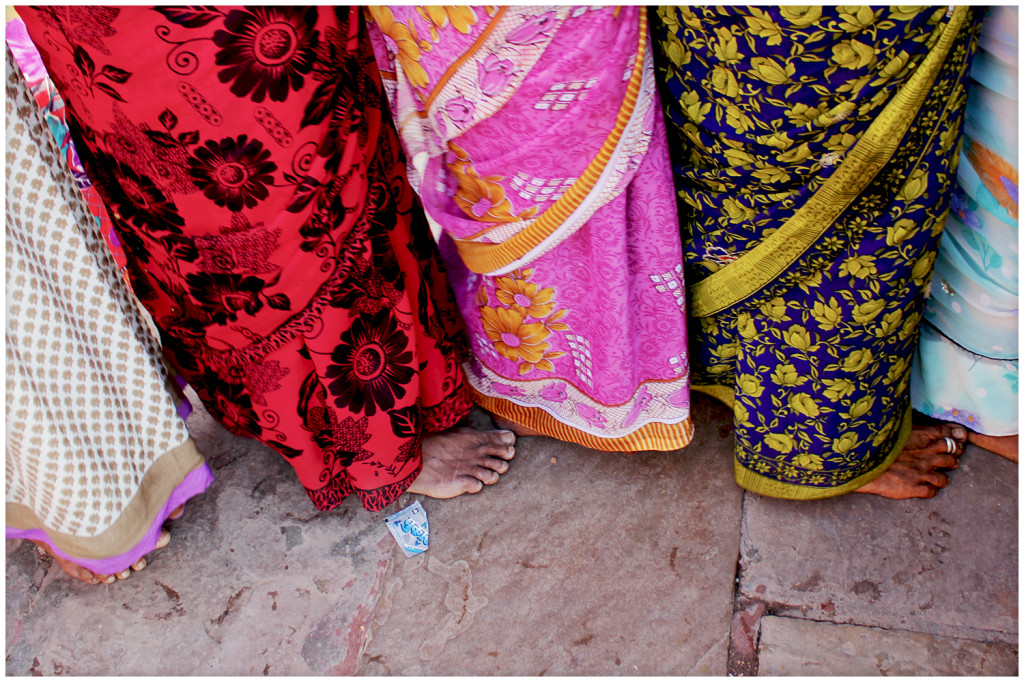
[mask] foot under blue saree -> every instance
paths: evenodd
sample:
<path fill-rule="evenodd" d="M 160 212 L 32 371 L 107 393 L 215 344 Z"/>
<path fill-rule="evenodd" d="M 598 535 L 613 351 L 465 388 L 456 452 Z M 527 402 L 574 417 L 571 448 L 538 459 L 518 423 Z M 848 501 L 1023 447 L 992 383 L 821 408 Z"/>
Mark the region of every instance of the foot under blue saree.
<path fill-rule="evenodd" d="M 1018 7 L 989 7 L 980 32 L 978 53 L 972 65 L 963 144 L 951 209 L 937 258 L 920 342 L 911 375 L 911 398 L 916 410 L 944 421 L 960 423 L 975 432 L 998 437 L 1015 435 L 1019 432 L 1018 391 L 1019 378 L 1018 187 Z"/>
<path fill-rule="evenodd" d="M 978 12 L 972 8 L 822 7 L 659 8 L 654 26 L 659 83 L 666 107 L 680 209 L 690 302 L 692 383 L 733 405 L 736 442 L 735 471 L 738 484 L 757 493 L 791 499 L 817 499 L 848 492 L 880 476 L 900 452 L 910 432 L 909 375 L 927 289 L 947 211 L 963 124 L 966 78 L 976 40 Z"/>

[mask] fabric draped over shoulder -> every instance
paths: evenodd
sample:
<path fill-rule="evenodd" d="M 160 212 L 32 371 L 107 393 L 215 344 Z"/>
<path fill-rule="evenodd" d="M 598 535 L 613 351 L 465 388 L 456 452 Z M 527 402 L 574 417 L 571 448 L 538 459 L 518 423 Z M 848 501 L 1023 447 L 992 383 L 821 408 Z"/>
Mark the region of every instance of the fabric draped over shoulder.
<path fill-rule="evenodd" d="M 465 368 L 477 402 L 497 415 L 549 435 L 604 450 L 677 450 L 691 438 L 681 249 L 664 130 L 654 78 L 646 10 L 640 7 L 376 7 L 367 9 L 374 47 L 401 139 L 411 163 L 410 176 L 437 236 L 475 355 Z"/>
<path fill-rule="evenodd" d="M 756 493 L 795 499 L 814 499 L 848 492 L 878 477 L 899 453 L 910 431 L 909 372 L 938 241 L 945 221 L 962 128 L 966 78 L 976 39 L 977 12 L 969 8 L 857 8 L 808 6 L 791 8 L 660 8 L 655 23 L 659 79 L 667 104 L 692 309 L 699 326 L 692 331 L 695 385 L 731 403 L 735 413 L 737 482 Z"/>

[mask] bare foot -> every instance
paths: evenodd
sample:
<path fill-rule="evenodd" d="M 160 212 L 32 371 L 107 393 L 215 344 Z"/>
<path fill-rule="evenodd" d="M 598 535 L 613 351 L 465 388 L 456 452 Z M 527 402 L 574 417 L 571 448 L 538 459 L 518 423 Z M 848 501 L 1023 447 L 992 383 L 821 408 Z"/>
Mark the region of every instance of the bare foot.
<path fill-rule="evenodd" d="M 938 490 L 947 486 L 950 479 L 939 469 L 956 469 L 967 438 L 967 431 L 962 426 L 950 424 L 915 425 L 903 450 L 890 467 L 880 476 L 871 482 L 859 488 L 854 492 L 874 494 L 893 499 L 930 498 L 935 496 Z"/>
<path fill-rule="evenodd" d="M 142 557 L 128 568 L 116 574 L 99 574 L 92 571 L 52 552 L 49 546 L 42 542 L 32 540 L 42 552 L 49 556 L 70 576 L 78 579 L 89 584 L 110 584 L 119 579 L 123 580 L 131 576 L 131 570 L 140 571 L 146 567 L 147 563 L 146 557 Z M 154 549 L 160 549 L 168 545 L 170 541 L 170 533 L 166 530 L 161 528 L 161 533 Z"/>
<path fill-rule="evenodd" d="M 1018 435 L 997 437 L 973 432 L 970 432 L 968 436 L 969 441 L 982 448 L 1006 458 L 1017 464 L 1019 460 L 1018 447 Z"/>
<path fill-rule="evenodd" d="M 455 497 L 462 494 L 479 492 L 485 484 L 490 485 L 496 483 L 509 467 L 508 461 L 514 457 L 515 434 L 507 430 L 483 432 L 467 428 L 459 428 L 425 437 L 422 444 L 423 466 L 420 474 L 407 492 L 443 499 Z"/>
<path fill-rule="evenodd" d="M 498 428 L 513 431 L 518 437 L 539 436 L 543 436 L 547 435 L 540 432 L 499 416 L 492 413 L 492 418 L 495 424 Z"/>

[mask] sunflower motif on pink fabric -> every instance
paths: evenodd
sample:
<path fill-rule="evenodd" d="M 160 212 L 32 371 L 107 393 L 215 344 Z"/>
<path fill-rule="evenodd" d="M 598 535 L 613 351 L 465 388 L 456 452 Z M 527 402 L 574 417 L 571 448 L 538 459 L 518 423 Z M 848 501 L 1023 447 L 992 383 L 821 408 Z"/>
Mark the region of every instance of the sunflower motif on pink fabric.
<path fill-rule="evenodd" d="M 558 321 L 568 313 L 568 309 L 555 310 L 554 288 L 543 288 L 535 283 L 528 281 L 534 269 L 516 270 L 507 275 L 493 279 L 494 293 L 499 305 L 489 306 L 491 299 L 487 286 L 482 285 L 477 294 L 476 300 L 481 313 L 484 330 L 497 352 L 506 358 L 518 364 L 518 371 L 521 376 L 533 370 L 555 371 L 551 360 L 567 355 L 564 351 L 552 351 L 547 340 L 553 332 L 568 331 L 569 325 Z"/>
<path fill-rule="evenodd" d="M 477 23 L 477 18 L 473 8 L 466 6 L 417 6 L 416 10 L 423 20 L 428 23 L 432 41 L 436 43 L 439 39 L 439 29 L 443 29 L 450 24 L 455 30 L 463 34 L 468 34 L 471 27 Z M 484 10 L 489 14 L 494 14 L 494 9 Z"/>
<path fill-rule="evenodd" d="M 426 71 L 419 62 L 422 57 L 422 48 L 429 49 L 430 44 L 420 39 L 412 19 L 406 25 L 396 20 L 394 15 L 389 8 L 382 6 L 372 6 L 365 9 L 372 20 L 379 27 L 380 31 L 393 40 L 397 48 L 397 60 L 410 84 L 418 88 L 426 88 L 429 81 Z"/>
<path fill-rule="evenodd" d="M 466 152 L 451 141 L 448 145 L 454 159 L 446 163 L 447 168 L 454 174 L 459 183 L 459 187 L 454 198 L 456 203 L 466 214 L 479 221 L 497 223 L 513 222 L 530 218 L 536 214 L 537 207 L 533 206 L 517 214 L 513 213 L 513 207 L 500 183 L 504 176 L 479 176 Z"/>
<path fill-rule="evenodd" d="M 508 308 L 496 308 L 484 307 L 481 311 L 484 330 L 493 343 L 496 350 L 504 357 L 514 362 L 525 362 L 531 364 L 536 364 L 542 361 L 545 351 L 551 346 L 543 340 L 551 334 L 541 322 L 528 323 L 516 312 Z"/>
<path fill-rule="evenodd" d="M 505 276 L 495 278 L 495 293 L 499 301 L 513 310 L 523 317 L 531 316 L 535 318 L 543 318 L 550 314 L 554 306 L 552 299 L 555 289 L 547 288 L 541 289 L 537 284 L 523 280 Z"/>

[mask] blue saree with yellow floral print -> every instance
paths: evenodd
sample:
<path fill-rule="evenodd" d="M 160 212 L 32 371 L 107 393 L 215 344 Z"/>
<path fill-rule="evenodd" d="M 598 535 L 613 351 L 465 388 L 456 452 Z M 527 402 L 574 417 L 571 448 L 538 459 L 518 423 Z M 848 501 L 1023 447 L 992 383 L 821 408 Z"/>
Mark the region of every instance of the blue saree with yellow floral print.
<path fill-rule="evenodd" d="M 733 405 L 736 441 L 735 472 L 738 484 L 760 494 L 793 499 L 818 499 L 848 492 L 877 478 L 899 454 L 910 432 L 909 375 L 927 288 L 946 215 L 962 130 L 966 77 L 976 40 L 978 13 L 973 8 L 823 7 L 660 7 L 653 23 L 659 84 L 666 107 L 680 209 L 692 323 L 690 327 L 693 385 Z"/>

